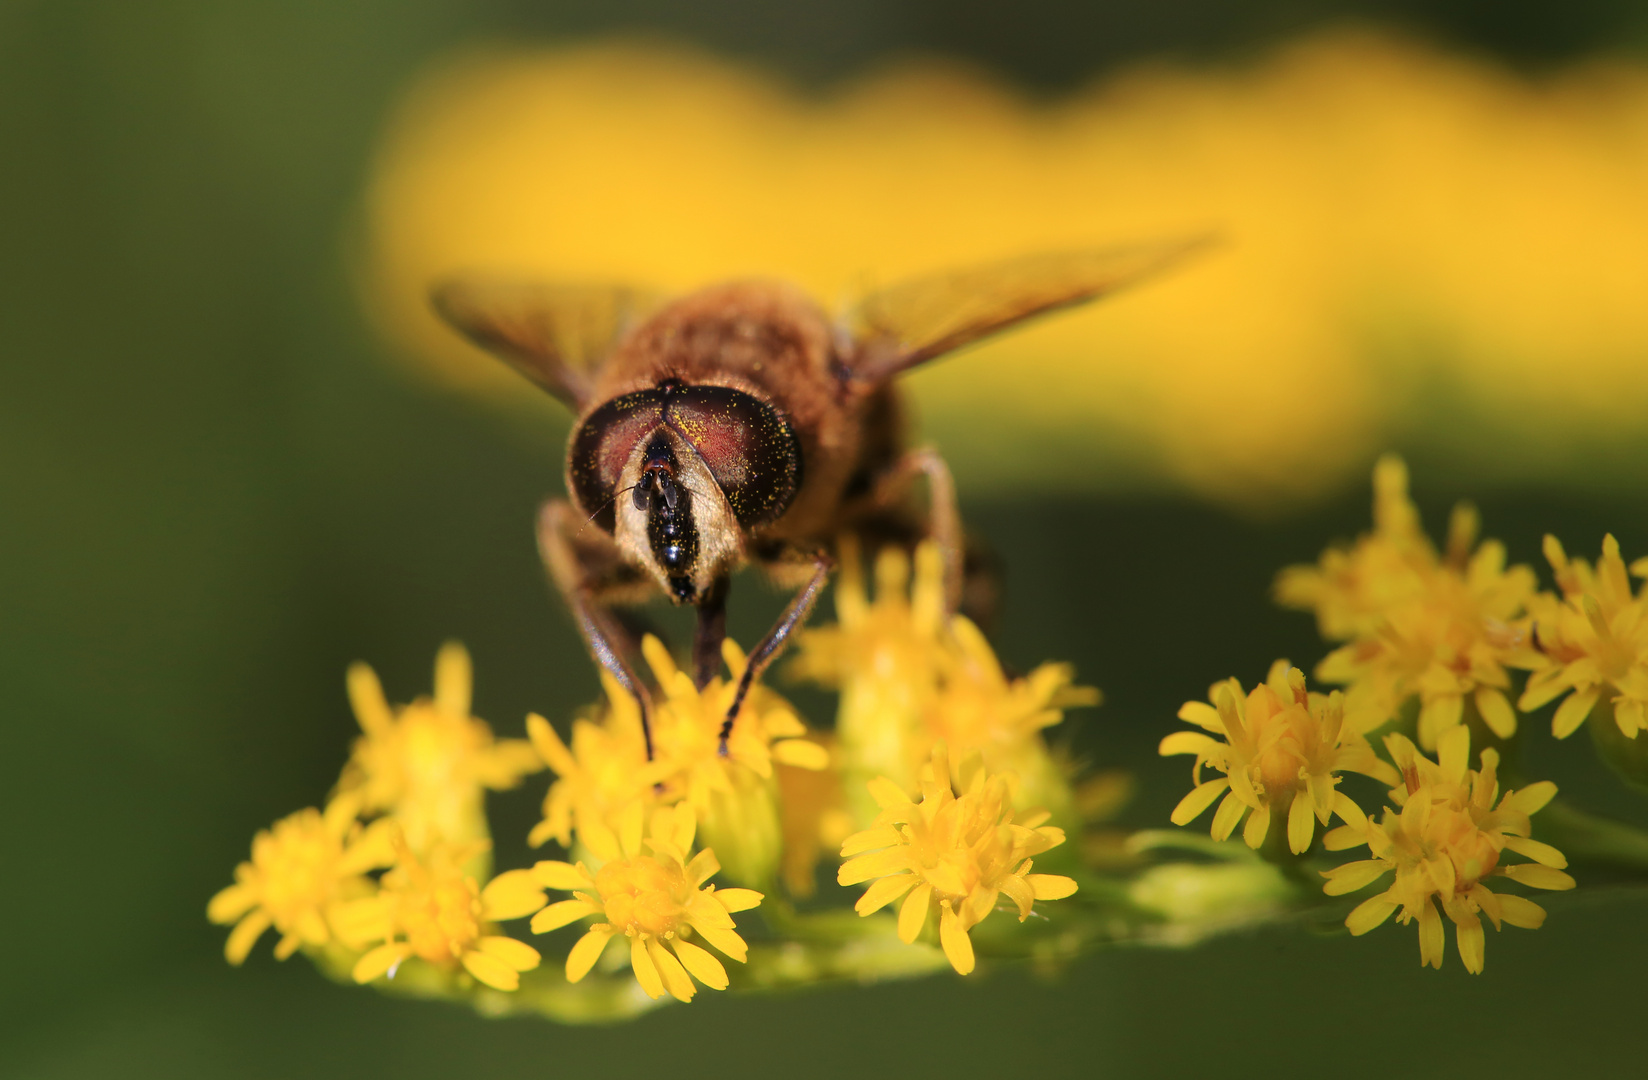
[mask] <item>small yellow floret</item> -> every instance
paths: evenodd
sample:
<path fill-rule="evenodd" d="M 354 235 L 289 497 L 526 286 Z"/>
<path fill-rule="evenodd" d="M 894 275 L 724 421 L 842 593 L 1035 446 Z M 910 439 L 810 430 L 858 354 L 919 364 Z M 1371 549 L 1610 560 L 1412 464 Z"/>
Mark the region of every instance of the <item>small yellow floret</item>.
<path fill-rule="evenodd" d="M 1611 704 L 1614 723 L 1628 739 L 1648 728 L 1648 584 L 1633 596 L 1628 576 L 1648 577 L 1648 558 L 1635 561 L 1627 569 L 1614 536 L 1604 538 L 1601 557 L 1594 569 L 1583 559 L 1569 559 L 1556 537 L 1546 536 L 1544 548 L 1562 594 L 1561 598 L 1542 592 L 1535 604 L 1537 636 L 1545 661 L 1530 677 L 1518 706 L 1529 711 L 1570 693 L 1553 715 L 1553 734 L 1564 739 L 1580 727 L 1600 699 Z"/>
<path fill-rule="evenodd" d="M 1386 456 L 1375 469 L 1375 529 L 1347 549 L 1329 549 L 1315 566 L 1292 566 L 1279 574 L 1275 594 L 1283 605 L 1315 611 L 1324 637 L 1350 641 L 1322 660 L 1316 678 L 1346 685 L 1353 726 L 1366 731 L 1392 717 L 1404 702 L 1416 696 L 1420 702 L 1419 740 L 1427 748 L 1434 747 L 1441 732 L 1461 721 L 1468 700 L 1496 735 L 1506 739 L 1516 732 L 1516 715 L 1505 692 L 1511 686 L 1507 667 L 1528 666 L 1533 660 L 1525 611 L 1535 592 L 1535 576 L 1526 565 L 1507 566 L 1504 545 L 1490 539 L 1477 546 L 1478 515 L 1463 504 L 1453 512 L 1445 554 L 1440 555 L 1420 529 L 1417 511 L 1407 493 L 1407 470 L 1398 457 Z"/>
<path fill-rule="evenodd" d="M 1382 820 L 1340 827 L 1325 838 L 1330 851 L 1368 844 L 1373 859 L 1346 864 L 1324 873 L 1328 895 L 1351 893 L 1394 871 L 1394 881 L 1386 891 L 1361 903 L 1345 921 L 1353 935 L 1365 934 L 1399 911 L 1399 922 L 1418 921 L 1422 965 L 1442 967 L 1445 934 L 1435 903 L 1455 923 L 1458 950 L 1467 970 L 1479 974 L 1483 968 L 1485 939 L 1479 914 L 1486 914 L 1498 930 L 1502 923 L 1536 929 L 1545 920 L 1545 910 L 1521 896 L 1490 892 L 1484 880 L 1497 875 L 1533 888 L 1562 890 L 1574 888 L 1574 879 L 1563 871 L 1567 860 L 1555 847 L 1530 839 L 1530 815 L 1542 808 L 1557 791 L 1548 780 L 1500 796 L 1496 774 L 1498 755 L 1492 748 L 1481 751 L 1481 770 L 1468 770 L 1469 729 L 1457 726 L 1441 735 L 1437 763 L 1425 758 L 1410 741 L 1399 735 L 1386 736 L 1386 745 L 1402 773 L 1402 783 L 1390 793 L 1400 812 L 1387 808 Z M 1532 861 L 1503 865 L 1501 855 L 1507 849 Z"/>
<path fill-rule="evenodd" d="M 715 990 L 729 986 L 725 968 L 711 953 L 689 940 L 695 933 L 724 954 L 741 963 L 747 958 L 747 943 L 736 933 L 732 913 L 759 906 L 763 895 L 747 888 L 717 889 L 704 883 L 720 869 L 713 852 L 707 848 L 689 858 L 696 830 L 696 815 L 688 803 L 653 811 L 649 838 L 642 840 L 642 813 L 638 804 L 623 812 L 617 833 L 590 821 L 579 834 L 585 845 L 601 863 L 593 872 L 585 862 L 540 861 L 531 873 L 542 886 L 574 892 L 574 898 L 547 906 L 532 919 L 534 933 L 548 932 L 588 916 L 601 917 L 573 946 L 566 963 L 566 978 L 575 984 L 586 976 L 614 937 L 629 937 L 632 969 L 641 988 L 654 1000 L 666 992 L 681 1001 L 690 1001 L 696 991 L 693 979 Z"/>
<path fill-rule="evenodd" d="M 1285 814 L 1289 849 L 1298 855 L 1310 847 L 1317 821 L 1326 826 L 1334 813 L 1347 822 L 1360 822 L 1364 816 L 1353 800 L 1337 789 L 1342 771 L 1359 772 L 1393 784 L 1399 778 L 1390 765 L 1378 759 L 1364 739 L 1345 723 L 1344 695 L 1337 691 L 1327 695 L 1306 692 L 1304 673 L 1280 660 L 1273 665 L 1267 681 L 1246 695 L 1235 678 L 1212 687 L 1211 704 L 1190 701 L 1181 708 L 1179 717 L 1225 739 L 1223 743 L 1201 732 L 1175 732 L 1160 743 L 1160 754 L 1194 754 L 1193 789 L 1172 812 L 1173 823 L 1186 826 L 1224 793 L 1210 830 L 1215 841 L 1227 839 L 1246 815 L 1243 839 L 1255 850 L 1264 842 L 1274 818 Z M 1202 782 L 1201 770 L 1208 765 L 1226 777 Z"/>
<path fill-rule="evenodd" d="M 357 797 L 364 813 L 383 813 L 397 819 L 411 848 L 422 851 L 438 840 L 455 841 L 487 838 L 482 791 L 508 789 L 542 766 L 537 753 L 525 739 L 495 739 L 487 723 L 470 715 L 472 676 L 470 658 L 462 646 L 451 641 L 441 648 L 436 661 L 434 696 L 392 709 L 373 670 L 362 662 L 352 665 L 348 673 L 349 695 L 364 735 L 357 740 L 339 785 L 340 792 Z"/>
<path fill-rule="evenodd" d="M 451 972 L 461 967 L 480 982 L 501 991 L 517 990 L 520 973 L 537 967 L 541 956 L 528 945 L 496 932 L 495 921 L 527 916 L 543 906 L 546 896 L 528 870 L 500 873 L 483 889 L 463 868 L 479 845 L 434 844 L 421 857 L 401 838 L 397 844 L 398 861 L 381 879 L 379 895 L 349 904 L 339 915 L 340 929 L 359 942 L 383 941 L 360 957 L 351 973 L 356 982 L 368 983 L 386 975 L 392 977 L 400 964 L 413 956 Z"/>
<path fill-rule="evenodd" d="M 647 761 L 639 710 L 635 701 L 604 671 L 600 674 L 608 705 L 593 717 L 574 720 L 570 746 L 562 740 L 547 720 L 533 713 L 526 721 L 530 740 L 556 777 L 545 797 L 542 821 L 529 833 L 528 842 L 535 847 L 552 838 L 569 851 L 582 821 L 611 822 L 632 803 L 650 801 L 656 781 L 662 777 L 658 766 Z"/>
<path fill-rule="evenodd" d="M 976 753 L 962 764 L 959 788 L 953 786 L 947 750 L 940 742 L 922 773 L 918 803 L 887 777 L 870 782 L 871 792 L 882 810 L 872 827 L 845 840 L 838 883 L 850 886 L 875 879 L 854 908 L 865 917 L 903 896 L 897 928 L 902 941 L 913 943 L 928 922 L 931 908 L 939 909 L 939 943 L 955 970 L 965 975 L 976 965 L 969 931 L 993 910 L 1002 892 L 1017 906 L 1021 922 L 1031 914 L 1034 901 L 1067 898 L 1078 886 L 1070 877 L 1031 873 L 1031 857 L 1065 842 L 1063 830 L 1045 825 L 1046 813 L 1030 812 L 1017 823 L 1005 778 L 989 774 Z"/>
<path fill-rule="evenodd" d="M 334 938 L 332 919 L 337 904 L 373 889 L 364 873 L 390 864 L 394 859 L 387 822 L 362 830 L 356 820 L 354 802 L 337 798 L 323 814 L 312 807 L 287 816 L 254 836 L 251 860 L 240 864 L 235 871 L 236 883 L 218 892 L 208 904 L 208 919 L 219 924 L 235 923 L 225 947 L 230 964 L 241 964 L 258 938 L 271 926 L 282 935 L 274 954 L 283 960 L 303 945 L 322 946 Z"/>

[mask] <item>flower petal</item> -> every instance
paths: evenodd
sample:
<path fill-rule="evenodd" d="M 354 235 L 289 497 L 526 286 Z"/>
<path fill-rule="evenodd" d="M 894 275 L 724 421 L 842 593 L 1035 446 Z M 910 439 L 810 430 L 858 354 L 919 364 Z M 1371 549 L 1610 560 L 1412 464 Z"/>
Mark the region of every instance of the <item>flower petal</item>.
<path fill-rule="evenodd" d="M 586 889 L 593 885 L 593 880 L 585 870 L 564 861 L 544 860 L 536 863 L 530 872 L 538 883 L 544 887 L 567 891 Z"/>
<path fill-rule="evenodd" d="M 726 927 L 708 925 L 695 919 L 691 925 L 706 942 L 730 958 L 741 963 L 746 961 L 748 948 L 744 940 L 733 930 Z"/>
<path fill-rule="evenodd" d="M 910 851 L 903 845 L 897 847 L 880 850 L 853 858 L 843 864 L 838 871 L 838 883 L 844 886 L 858 884 L 870 879 L 905 870 L 910 869 Z"/>
<path fill-rule="evenodd" d="M 1063 875 L 1037 874 L 1028 874 L 1024 878 L 1033 891 L 1034 897 L 1037 901 L 1048 901 L 1066 898 L 1077 891 L 1078 885 L 1074 879 Z"/>
<path fill-rule="evenodd" d="M 829 766 L 829 753 L 823 746 L 810 740 L 802 738 L 791 738 L 774 743 L 771 750 L 773 759 L 781 764 L 812 771 L 821 771 Z"/>
<path fill-rule="evenodd" d="M 513 991 L 519 988 L 519 972 L 508 963 L 488 953 L 471 949 L 463 954 L 461 960 L 462 966 L 478 981 L 497 990 L 506 991 Z"/>
<path fill-rule="evenodd" d="M 763 894 L 755 890 L 743 888 L 715 889 L 711 895 L 729 913 L 757 908 L 765 898 Z"/>
<path fill-rule="evenodd" d="M 632 970 L 643 991 L 651 998 L 657 1000 L 665 991 L 664 983 L 658 969 L 648 952 L 646 941 L 639 937 L 633 937 L 630 942 L 630 954 Z"/>
<path fill-rule="evenodd" d="M 873 882 L 856 903 L 853 909 L 861 916 L 869 916 L 905 894 L 918 880 L 913 874 L 902 873 L 881 878 Z"/>
<path fill-rule="evenodd" d="M 1370 884 L 1391 870 L 1392 866 L 1382 860 L 1373 859 L 1347 863 L 1321 873 L 1328 879 L 1323 889 L 1325 895 L 1336 896 L 1356 891 Z"/>
<path fill-rule="evenodd" d="M 683 1002 L 689 1002 L 696 992 L 696 988 L 686 970 L 677 958 L 656 939 L 648 939 L 646 943 L 647 955 L 657 969 L 664 986 L 673 997 Z"/>
<path fill-rule="evenodd" d="M 1497 688 L 1482 686 L 1475 691 L 1474 699 L 1477 709 L 1483 720 L 1493 733 L 1501 739 L 1508 739 L 1515 735 L 1517 723 L 1516 715 L 1504 693 Z"/>
<path fill-rule="evenodd" d="M 532 870 L 513 870 L 497 875 L 480 894 L 486 918 L 495 921 L 524 917 L 542 908 L 547 898 L 539 881 Z"/>
<path fill-rule="evenodd" d="M 1557 848 L 1542 842 L 1522 837 L 1507 835 L 1504 839 L 1505 847 L 1532 860 L 1537 863 L 1560 870 L 1568 865 L 1566 857 Z"/>
<path fill-rule="evenodd" d="M 225 957 L 230 964 L 237 965 L 242 963 L 258 939 L 269 928 L 272 920 L 267 912 L 260 908 L 252 911 L 241 919 L 231 931 L 225 945 Z"/>
<path fill-rule="evenodd" d="M 481 951 L 501 961 L 517 971 L 526 971 L 536 969 L 541 962 L 541 956 L 537 950 L 523 942 L 503 935 L 489 935 L 479 939 L 475 946 Z"/>
<path fill-rule="evenodd" d="M 1593 687 L 1587 691 L 1574 693 L 1561 703 L 1553 715 L 1552 724 L 1553 735 L 1559 739 L 1567 738 L 1582 725 L 1594 706 L 1599 695 L 1599 688 Z"/>
<path fill-rule="evenodd" d="M 529 925 L 532 933 L 537 934 L 547 933 L 565 926 L 581 918 L 601 913 L 601 909 L 588 901 L 577 899 L 567 899 L 545 907 L 534 915 Z"/>
<path fill-rule="evenodd" d="M 599 959 L 607 944 L 616 933 L 609 925 L 599 924 L 591 929 L 576 942 L 570 951 L 566 963 L 566 977 L 569 983 L 577 983 L 587 974 Z"/>
<path fill-rule="evenodd" d="M 1535 863 L 1502 866 L 1495 872 L 1530 887 L 1557 891 L 1573 889 L 1576 885 L 1575 879 L 1563 871 Z"/>
<path fill-rule="evenodd" d="M 1363 935 L 1385 922 L 1400 906 L 1384 893 L 1361 902 L 1347 917 L 1345 925 L 1353 936 Z"/>
<path fill-rule="evenodd" d="M 975 966 L 975 957 L 970 938 L 965 930 L 961 928 L 959 918 L 947 902 L 941 907 L 940 934 L 940 943 L 945 954 L 959 974 L 966 975 L 971 973 Z"/>
<path fill-rule="evenodd" d="M 930 884 L 924 882 L 911 892 L 902 905 L 899 913 L 897 930 L 900 940 L 907 944 L 914 942 L 921 932 L 926 923 L 929 913 L 933 889 Z"/>
<path fill-rule="evenodd" d="M 1497 894 L 1500 905 L 1500 917 L 1504 923 L 1521 928 L 1536 929 L 1542 925 L 1546 917 L 1546 911 L 1539 905 L 1523 897 L 1512 894 Z"/>
<path fill-rule="evenodd" d="M 723 965 L 709 952 L 690 942 L 677 938 L 671 944 L 681 963 L 691 975 L 707 987 L 717 990 L 725 990 L 729 984 L 729 978 Z"/>
<path fill-rule="evenodd" d="M 401 962 L 411 955 L 411 947 L 404 943 L 386 943 L 367 952 L 357 961 L 351 972 L 351 976 L 356 983 L 363 984 L 369 983 L 388 973 Z"/>
<path fill-rule="evenodd" d="M 1312 805 L 1303 792 L 1297 792 L 1290 807 L 1288 819 L 1288 840 L 1290 851 L 1295 854 L 1303 854 L 1310 847 L 1314 834 L 1316 819 L 1312 811 Z"/>

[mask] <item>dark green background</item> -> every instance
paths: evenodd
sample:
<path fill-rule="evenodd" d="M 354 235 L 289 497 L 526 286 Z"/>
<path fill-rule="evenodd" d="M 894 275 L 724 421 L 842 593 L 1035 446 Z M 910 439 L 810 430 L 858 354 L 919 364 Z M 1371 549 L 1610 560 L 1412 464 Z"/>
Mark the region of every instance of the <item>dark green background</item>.
<path fill-rule="evenodd" d="M 456 635 L 476 654 L 478 712 L 512 735 L 529 708 L 562 718 L 596 688 L 572 630 L 542 586 L 529 535 L 535 502 L 558 487 L 560 425 L 504 418 L 402 379 L 361 324 L 347 284 L 345 238 L 379 125 L 404 81 L 445 48 L 489 36 L 544 41 L 621 28 L 683 36 L 818 84 L 891 52 L 957 52 L 1048 92 L 1140 55 L 1224 56 L 1344 15 L 1379 16 L 1532 66 L 1642 41 L 1641 6 L 1604 0 L 1556 4 L 1166 0 L 1152 4 L 716 0 L 690 4 L 293 0 L 245 3 L 0 1 L 0 710 L 4 876 L 0 891 L 0 1075 L 28 1077 L 706 1075 L 1171 1075 L 1176 1073 L 1420 1075 L 1641 1068 L 1640 1005 L 1648 954 L 1644 897 L 1591 889 L 1557 902 L 1546 929 L 1491 936 L 1487 975 L 1421 972 L 1412 928 L 1354 941 L 1278 929 L 1185 952 L 1119 952 L 1087 959 L 1053 982 L 1015 971 L 765 1000 L 715 999 L 604 1030 L 481 1020 L 453 1007 L 402 1002 L 324 982 L 301 960 L 276 965 L 265 944 L 242 971 L 228 969 L 203 911 L 259 826 L 325 795 L 354 728 L 341 688 L 345 663 L 368 658 L 400 700 L 426 689 L 435 646 Z M 1109 696 L 1070 736 L 1100 763 L 1135 763 L 1147 784 L 1128 821 L 1157 826 L 1182 788 L 1182 765 L 1150 757 L 1178 704 L 1228 673 L 1254 679 L 1280 653 L 1308 663 L 1321 653 L 1307 618 L 1271 610 L 1264 597 L 1273 570 L 1363 526 L 1366 498 L 1358 491 L 1285 519 L 1254 523 L 1175 499 L 969 502 L 969 517 L 1012 567 L 1001 650 L 1015 664 L 1068 657 Z M 1639 489 L 1585 498 L 1503 489 L 1481 493 L 1488 528 L 1531 562 L 1546 528 L 1587 554 L 1611 527 L 1632 554 L 1648 550 L 1648 508 Z M 1587 743 L 1534 738 L 1546 771 L 1596 807 L 1642 815 L 1590 762 Z M 747 640 L 777 602 L 745 585 L 733 621 Z M 524 832 L 538 786 L 499 805 L 500 836 Z M 1470 485 L 1430 489 L 1417 461 L 1421 502 L 1433 524 Z"/>

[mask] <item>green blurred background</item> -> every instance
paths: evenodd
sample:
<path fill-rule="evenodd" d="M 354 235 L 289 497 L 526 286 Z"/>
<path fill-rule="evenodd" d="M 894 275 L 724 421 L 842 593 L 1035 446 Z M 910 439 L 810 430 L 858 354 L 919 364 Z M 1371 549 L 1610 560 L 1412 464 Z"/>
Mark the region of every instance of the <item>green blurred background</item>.
<path fill-rule="evenodd" d="M 1282 927 L 1184 952 L 1122 951 L 1088 958 L 1051 981 L 1020 971 L 766 999 L 715 999 L 608 1029 L 483 1020 L 450 1006 L 403 1002 L 325 982 L 301 959 L 278 965 L 263 947 L 237 972 L 203 913 L 260 826 L 325 796 L 355 728 L 341 688 L 347 662 L 368 659 L 399 701 L 426 690 L 435 646 L 458 636 L 477 659 L 477 712 L 511 735 L 531 708 L 562 719 L 597 690 L 571 626 L 544 589 L 529 534 L 535 504 L 558 488 L 561 427 L 508 417 L 409 380 L 383 357 L 355 306 L 347 241 L 379 127 L 408 79 L 452 46 L 489 39 L 561 41 L 620 30 L 682 38 L 819 85 L 891 53 L 959 54 L 1036 90 L 1057 91 L 1141 56 L 1226 57 L 1325 22 L 1371 17 L 1535 67 L 1644 43 L 1648 13 L 1625 0 L 1532 3 L 1318 0 L 985 3 L 902 0 L 529 3 L 525 0 L 294 0 L 247 2 L 0 0 L 0 692 L 4 692 L 4 959 L 0 975 L 0 1075 L 34 1077 L 634 1075 L 981 1075 L 1028 1069 L 1047 1077 L 1328 1072 L 1348 1076 L 1641 1068 L 1640 985 L 1648 960 L 1644 894 L 1586 888 L 1556 901 L 1545 929 L 1491 936 L 1487 974 L 1420 971 L 1411 927 L 1356 941 Z M 1067 736 L 1095 762 L 1134 766 L 1145 783 L 1126 823 L 1159 826 L 1182 789 L 1182 765 L 1151 756 L 1179 703 L 1231 673 L 1253 680 L 1277 654 L 1312 663 L 1323 651 L 1307 618 L 1274 610 L 1265 598 L 1273 571 L 1365 526 L 1367 496 L 1360 489 L 1280 519 L 1244 520 L 1176 497 L 966 502 L 970 519 L 1010 566 L 1000 650 L 1014 664 L 1068 657 L 1108 698 Z M 1455 498 L 1472 494 L 1516 560 L 1537 562 L 1540 533 L 1553 529 L 1586 554 L 1612 529 L 1630 554 L 1648 546 L 1648 506 L 1639 490 L 1601 500 L 1554 491 L 1427 487 L 1420 458 L 1416 494 L 1434 528 Z M 1534 736 L 1543 770 L 1595 809 L 1645 817 L 1591 762 L 1587 743 Z M 494 801 L 502 861 L 517 860 L 542 782 Z M 735 600 L 734 632 L 749 639 L 778 602 L 747 586 Z"/>

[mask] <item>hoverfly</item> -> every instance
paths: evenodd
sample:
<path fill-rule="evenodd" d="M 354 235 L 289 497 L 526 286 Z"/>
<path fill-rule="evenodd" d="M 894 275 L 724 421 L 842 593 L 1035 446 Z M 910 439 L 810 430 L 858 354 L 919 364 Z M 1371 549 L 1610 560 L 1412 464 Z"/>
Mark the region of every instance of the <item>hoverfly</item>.
<path fill-rule="evenodd" d="M 962 535 L 951 472 L 934 449 L 905 447 L 895 378 L 902 372 L 1037 315 L 1100 298 L 1167 265 L 1203 242 L 1197 241 L 1037 255 L 870 290 L 843 318 L 833 319 L 798 289 L 772 281 L 740 281 L 715 285 L 663 304 L 631 288 L 511 283 L 468 278 L 443 283 L 431 293 L 436 312 L 469 340 L 505 360 L 576 412 L 565 465 L 568 500 L 553 499 L 541 508 L 537 529 L 541 554 L 596 660 L 638 701 L 650 759 L 650 696 L 631 665 L 635 640 L 611 608 L 641 602 L 658 592 L 696 610 L 692 670 L 700 688 L 718 672 L 730 576 L 753 561 L 779 584 L 799 589 L 772 629 L 753 649 L 720 731 L 722 751 L 749 688 L 807 617 L 826 583 L 839 536 L 875 528 L 878 518 L 904 513 L 915 479 L 926 477 L 929 533 L 943 553 L 946 602 L 955 611 L 962 593 Z"/>

